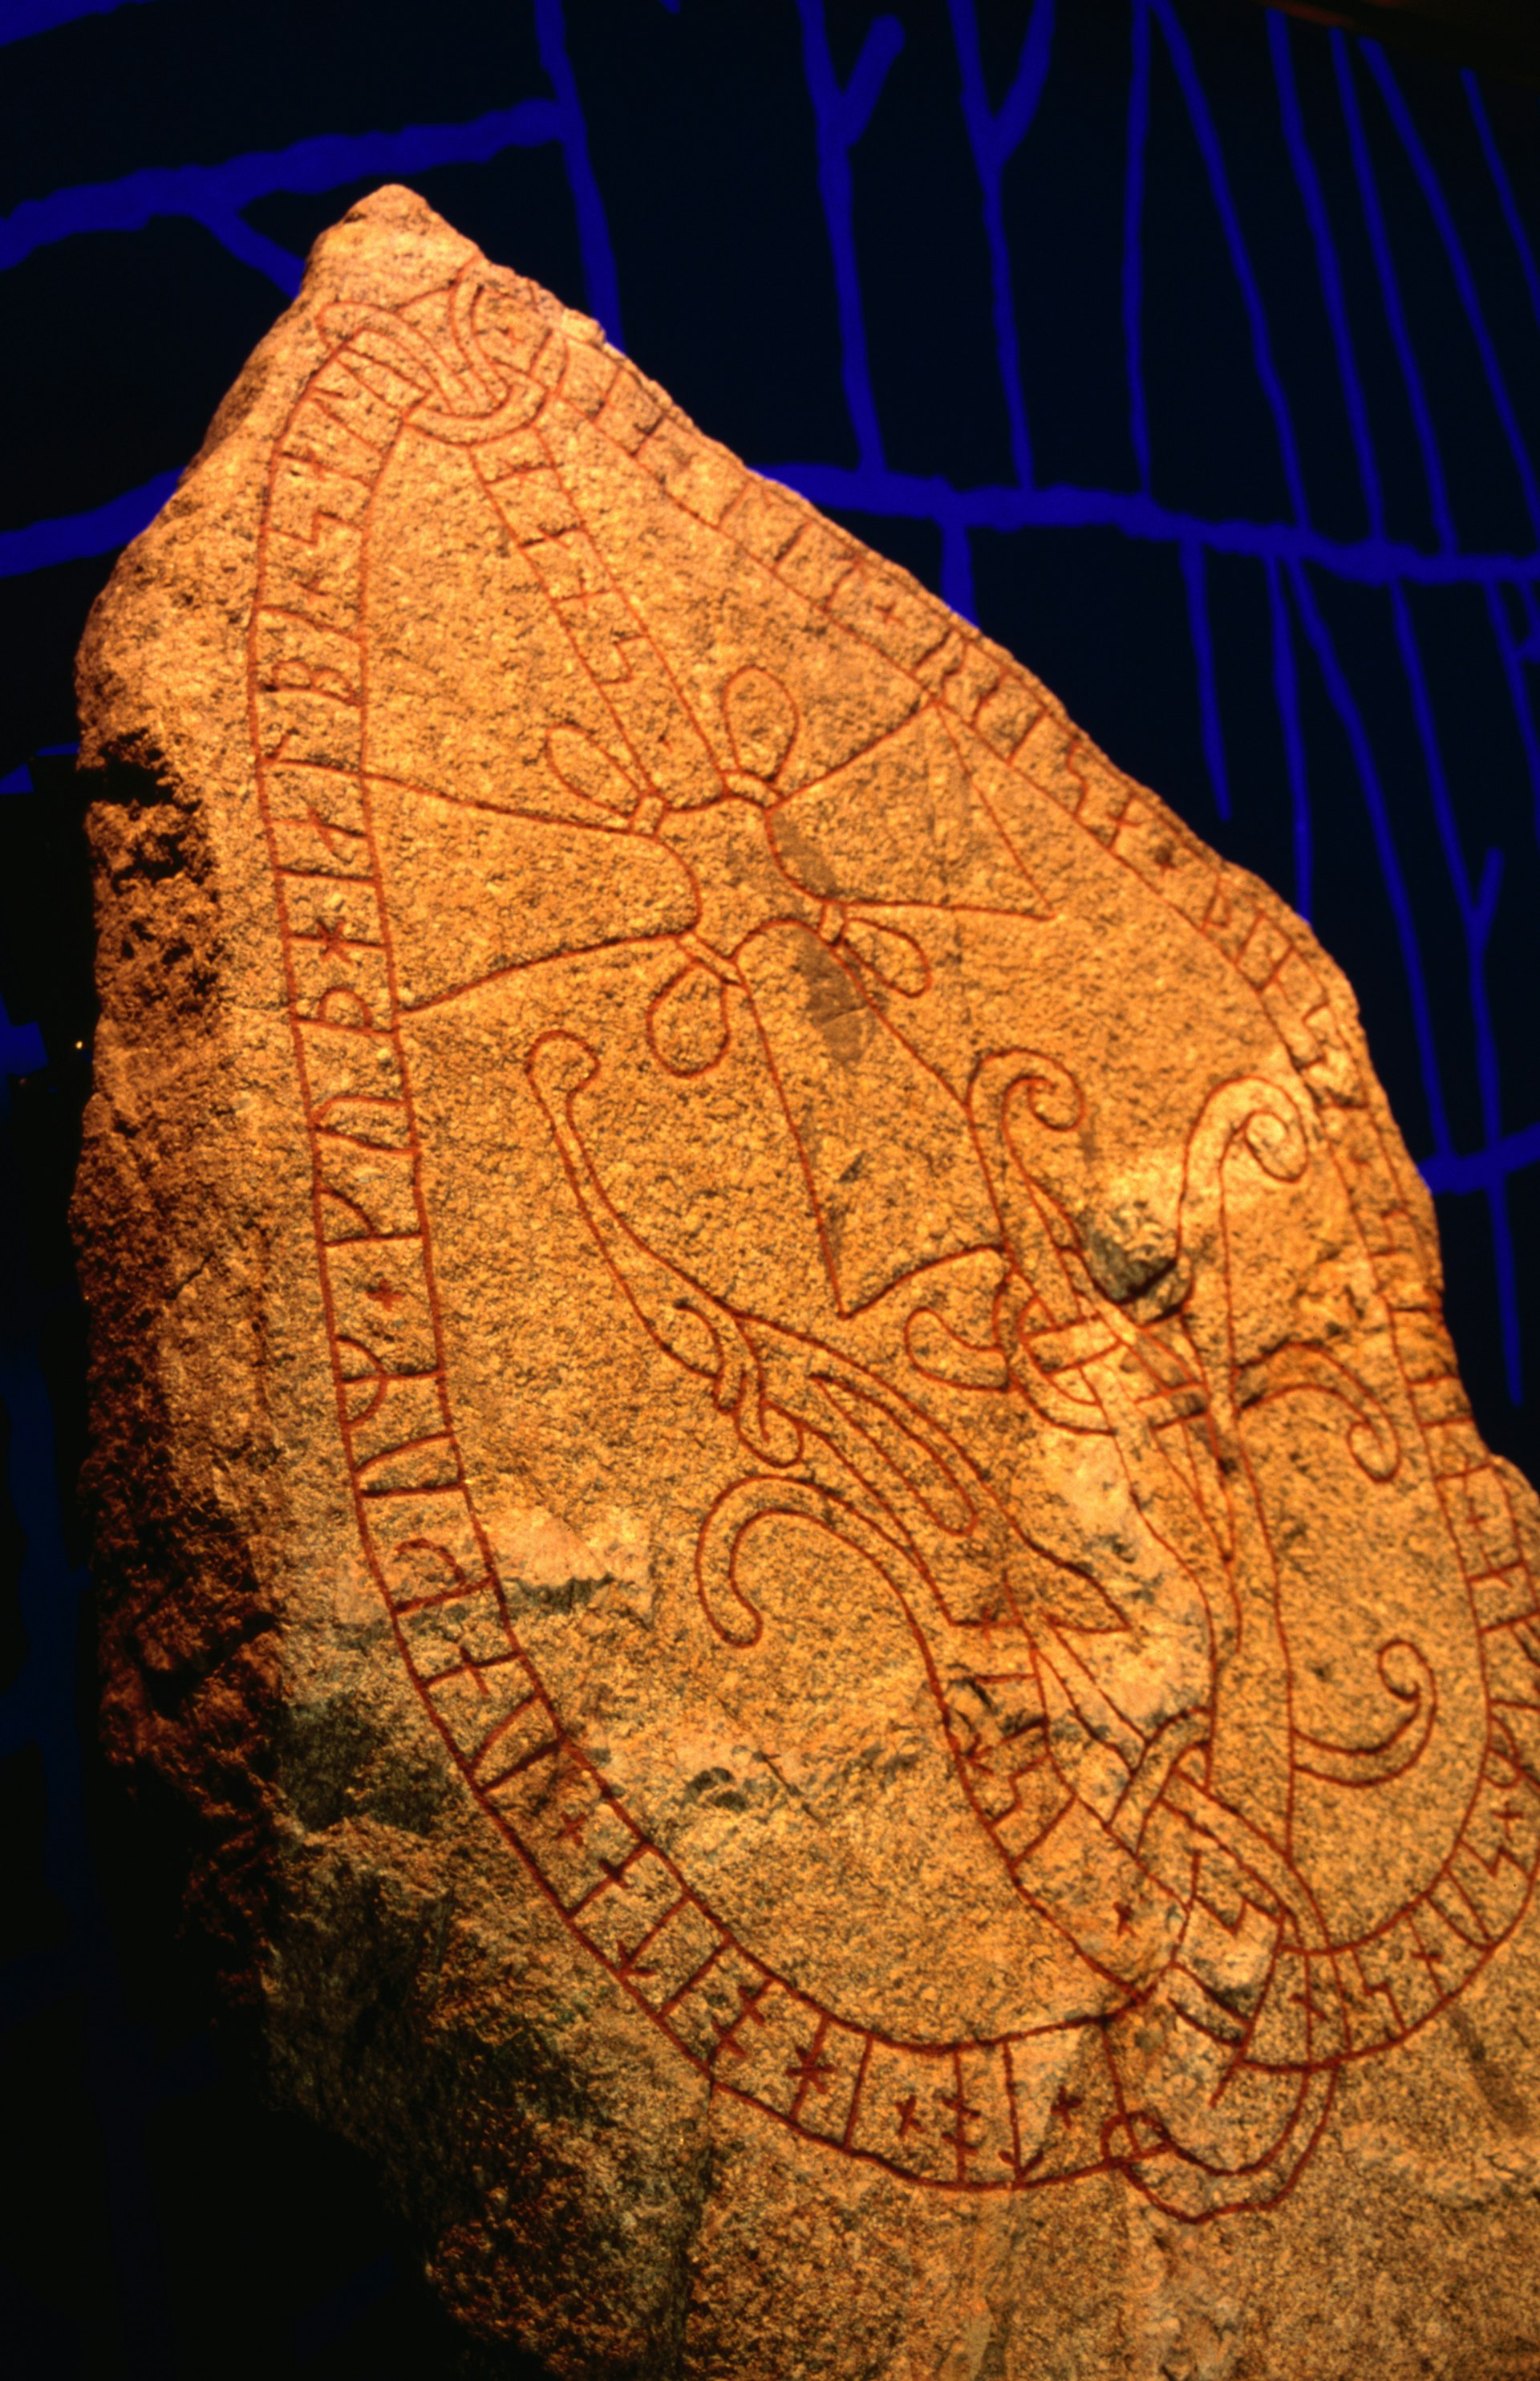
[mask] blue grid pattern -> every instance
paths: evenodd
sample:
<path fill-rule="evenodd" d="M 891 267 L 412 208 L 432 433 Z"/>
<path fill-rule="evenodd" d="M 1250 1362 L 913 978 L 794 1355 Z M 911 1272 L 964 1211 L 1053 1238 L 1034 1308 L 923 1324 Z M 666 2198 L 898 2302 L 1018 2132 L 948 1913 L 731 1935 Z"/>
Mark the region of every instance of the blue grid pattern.
<path fill-rule="evenodd" d="M 999 590 L 1035 574 L 1042 553 L 1103 556 L 1108 532 L 1158 559 L 1181 617 L 1170 704 L 1191 710 L 1193 769 L 1162 789 L 1220 848 L 1249 860 L 1253 743 L 1275 751 L 1282 827 L 1268 848 L 1278 889 L 1326 927 L 1364 994 L 1374 1044 L 1459 1263 L 1457 1330 L 1488 1435 L 1523 1451 L 1525 1212 L 1540 1227 L 1540 1075 L 1534 1065 L 1534 902 L 1540 818 L 1539 186 L 1477 76 L 1409 67 L 1373 43 L 1260 14 L 1231 37 L 1209 0 L 1030 0 L 1003 55 L 994 11 L 951 0 L 932 110 L 963 143 L 986 322 L 962 411 L 996 422 L 989 470 L 943 468 L 893 431 L 892 339 L 874 316 L 872 179 L 918 22 L 816 0 L 781 0 L 822 245 L 800 268 L 825 281 L 837 396 L 824 454 L 756 453 L 750 459 L 927 571 L 948 603 L 1011 642 Z M 299 288 L 300 259 L 273 230 L 272 201 L 317 201 L 322 223 L 360 187 L 547 152 L 562 168 L 580 300 L 623 346 L 637 238 L 609 188 L 625 137 L 595 100 L 594 32 L 559 0 L 525 0 L 538 85 L 470 118 L 318 133 L 206 162 L 154 163 L 20 196 L 0 220 L 0 271 L 20 270 L 77 238 L 191 223 L 286 299 Z M 88 1991 L 116 2252 L 123 2273 L 119 2369 L 167 2370 L 172 2339 L 132 2168 L 147 2110 L 180 2084 L 121 2014 L 87 1843 L 68 1687 L 80 1590 L 55 1515 L 48 1401 L 31 1339 L 7 1327 L 0 1393 L 11 1417 L 10 1496 L 26 1541 L 19 1606 L 28 1656 L 0 1701 L 0 1755 L 36 1747 L 45 1783 L 44 1873 L 66 1923 L 55 1948 L 0 1966 L 0 2033 L 64 1990 Z M 1118 226 L 1098 293 L 1122 362 L 1117 447 L 1097 477 L 1064 475 L 1062 421 L 1046 420 L 1034 262 L 1058 231 L 1032 177 L 1034 149 L 1109 97 L 1116 101 Z M 1168 235 L 1156 230 L 1180 141 L 1204 222 L 1190 270 L 1236 324 L 1228 386 L 1249 409 L 1236 436 L 1259 500 L 1238 506 L 1192 431 L 1173 470 Z M 95 504 L 0 528 L 0 581 L 101 562 L 153 516 L 176 481 L 165 469 Z M 391 2281 L 380 2244 L 299 2323 L 296 2363 L 315 2372 Z M 159 0 L 0 0 L 0 43 L 59 35 L 77 19 L 153 18 Z M 1020 647 L 1125 765 L 1140 764 L 1096 715 L 1095 691 L 1113 678 L 1085 636 L 1082 702 L 1026 640 Z M 701 14 L 695 0 L 617 0 L 605 18 L 660 46 Z M 61 1054 L 0 1003 L 0 1078 L 35 1076 Z M 1450 686 L 1444 631 L 1455 604 L 1484 707 L 1478 739 Z M 0 752 L 0 794 L 26 795 L 51 748 Z M 1255 612 L 1251 691 L 1238 692 L 1237 589 Z M 1352 946 L 1357 907 L 1385 918 L 1379 942 Z M 1112 62 L 1087 82 L 1087 19 Z M 1364 853 L 1362 902 L 1342 853 Z M 642 337 L 638 360 L 670 378 Z"/>

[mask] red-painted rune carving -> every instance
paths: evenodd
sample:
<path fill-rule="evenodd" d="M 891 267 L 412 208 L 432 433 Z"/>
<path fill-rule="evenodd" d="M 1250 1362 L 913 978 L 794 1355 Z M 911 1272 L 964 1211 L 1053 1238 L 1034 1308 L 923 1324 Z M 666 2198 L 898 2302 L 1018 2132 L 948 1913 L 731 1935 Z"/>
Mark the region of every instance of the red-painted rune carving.
<path fill-rule="evenodd" d="M 313 1163 L 318 1257 L 358 1524 L 411 1678 L 473 1792 L 583 1946 L 689 2060 L 830 2154 L 871 2159 L 926 2188 L 998 2192 L 1116 2167 L 1159 2205 L 1192 2219 L 1277 2200 L 1302 2169 L 1347 2060 L 1383 2054 L 1459 1993 L 1519 1919 L 1540 1858 L 1540 1615 L 1501 1479 L 1472 1433 L 1426 1280 L 1409 1190 L 1313 950 L 1079 740 L 1024 674 L 843 536 L 704 442 L 576 316 L 481 263 L 400 308 L 324 307 L 315 326 L 327 349 L 274 451 L 250 644 L 250 717 Z M 900 1981 L 881 2012 L 782 1954 L 773 1916 L 744 1924 L 598 1764 L 519 1632 L 460 1410 L 464 1343 L 446 1328 L 442 1251 L 469 1183 L 413 1055 L 468 1020 L 604 1313 L 592 1323 L 694 1434 L 696 1497 L 675 1551 L 692 1582 L 690 1624 L 711 1656 L 752 1668 L 797 1622 L 770 1600 L 766 1548 L 850 1581 L 899 1628 L 979 1874 L 1044 1950 L 1008 2023 L 964 2032 Z M 393 618 L 395 491 L 434 487 L 519 616 L 504 722 L 425 721 Z M 1082 992 L 1116 934 L 1161 952 L 1150 999 L 1227 1005 L 1237 1063 L 1222 1078 L 1184 1071 L 1177 1026 L 1155 1046 Z M 1380 1583 L 1341 1573 L 1334 1515 L 1351 1511 L 1386 1554 Z M 762 1772 L 790 1802 L 795 1762 L 772 1734 Z M 630 567 L 640 547 L 676 557 L 666 596 Z M 692 608 L 692 571 L 730 593 Z"/>

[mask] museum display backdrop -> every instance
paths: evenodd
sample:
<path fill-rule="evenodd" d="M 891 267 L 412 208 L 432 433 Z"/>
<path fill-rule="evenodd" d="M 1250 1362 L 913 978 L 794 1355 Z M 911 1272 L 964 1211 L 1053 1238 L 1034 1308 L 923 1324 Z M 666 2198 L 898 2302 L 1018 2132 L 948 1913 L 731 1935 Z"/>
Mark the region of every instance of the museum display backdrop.
<path fill-rule="evenodd" d="M 587 55 L 554 9 L 523 24 L 533 97 L 467 125 L 305 139 L 292 108 L 325 88 L 325 60 L 313 61 L 320 82 L 281 74 L 246 105 L 265 111 L 263 139 L 226 163 L 112 181 L 77 174 L 54 200 L 22 201 L 8 218 L 19 288 L 91 253 L 94 227 L 139 224 L 142 250 L 180 209 L 240 262 L 227 291 L 250 286 L 252 267 L 292 287 L 299 243 L 347 202 L 348 177 L 407 170 L 431 191 L 471 197 L 503 172 L 500 203 L 521 198 L 506 237 L 471 222 L 493 254 L 532 265 L 604 316 L 613 333 L 628 302 L 627 343 L 709 430 L 732 438 L 926 577 L 963 611 L 1008 638 L 1114 753 L 1314 912 L 1331 949 L 1353 965 L 1376 1059 L 1431 1186 L 1440 1193 L 1456 1284 L 1455 1317 L 1480 1421 L 1497 1447 L 1521 1452 L 1523 900 L 1533 880 L 1532 790 L 1522 764 L 1528 728 L 1524 604 L 1533 572 L 1522 364 L 1534 333 L 1523 195 L 1506 166 L 1502 89 L 1424 79 L 1369 47 L 1199 10 L 1062 10 L 1057 23 L 1041 5 L 1007 43 L 959 7 L 949 23 L 788 11 L 777 48 L 770 14 L 727 45 L 690 11 L 616 10 Z M 116 466 L 174 417 L 185 454 L 232 374 L 264 311 L 188 302 L 198 266 L 177 252 L 167 278 L 165 336 L 145 336 L 146 295 L 91 275 L 95 307 L 58 311 L 76 364 L 45 421 L 34 409 L 18 509 L 33 525 L 4 545 L 24 637 L 44 665 L 15 674 L 9 698 L 31 708 L 5 824 L 44 901 L 18 898 L 20 871 L 7 876 L 15 1180 L 32 1203 L 13 1238 L 12 1488 L 27 1539 L 14 1646 L 25 1659 L 10 1694 L 11 1780 L 23 1816 L 45 1801 L 49 1868 L 22 1891 L 14 1911 L 17 2070 L 41 2067 L 55 2093 L 92 2084 L 75 2139 L 91 2139 L 111 2206 L 124 2279 L 121 2302 L 79 2308 L 76 2341 L 114 2326 L 146 2356 L 185 2325 L 201 2286 L 177 2288 L 175 2237 L 157 2239 L 154 2203 L 134 2179 L 164 2110 L 215 2106 L 226 2086 L 163 2061 L 171 2035 L 163 2008 L 150 2037 L 127 2034 L 95 1896 L 67 1709 L 72 1589 L 57 1522 L 49 1519 L 46 1378 L 67 1430 L 77 1405 L 72 1316 L 62 1296 L 59 1182 L 90 1023 L 77 878 L 70 875 L 67 757 L 43 749 L 71 739 L 47 665 L 74 635 L 105 564 L 87 557 L 132 531 L 168 494 L 169 481 L 41 521 L 52 434 L 82 495 L 87 458 Z M 1294 1766 L 1338 1781 L 1377 1763 L 1377 1791 L 1475 1740 L 1448 1648 L 1431 1665 L 1415 1628 L 1367 1650 L 1379 1663 L 1370 1699 L 1389 1696 L 1393 1726 L 1306 1727 Z M 1298 1340 L 1317 1351 L 1303 1379 L 1230 1386 L 1240 1407 L 1312 1412 L 1311 1398 L 1344 1401 L 1351 1462 L 1406 1494 L 1406 1423 L 1390 1419 L 1385 1385 L 1364 1381 L 1362 1362 L 1326 1379 L 1319 1315 Z M 877 1177 L 862 1194 L 807 1179 L 841 1313 L 881 1301 L 886 1284 L 856 1273 L 913 1259 L 935 1216 L 873 1231 L 889 1186 Z M 862 998 L 921 1003 L 926 936 L 888 918 L 811 916 L 795 931 L 814 935 L 841 983 Z M 1120 1313 L 1168 1269 L 1153 1220 L 1161 1199 L 1081 1203 L 1057 1184 L 1099 1289 Z M 1472 2205 L 1500 2205 L 1522 2169 L 1528 2118 L 1477 2018 L 1460 2015 L 1468 2093 L 1506 2134 L 1490 2191 L 1455 2168 L 1443 2180 Z M 652 1063 L 681 1081 L 711 1075 L 714 1012 L 700 952 L 681 946 L 684 975 L 659 991 L 647 1029 Z M 1001 1195 L 984 1154 L 993 1107 L 1007 1176 L 1029 1113 L 1044 1131 L 1066 1133 L 1082 1122 L 1067 1088 L 1030 1068 L 981 1091 L 976 1204 Z M 751 670 L 727 710 L 739 804 L 789 763 L 774 701 Z M 346 2355 L 350 2316 L 391 2280 L 376 2253 L 320 2308 L 297 2306 L 292 2352 Z M 544 1107 L 580 1209 L 605 1245 L 579 1084 L 559 1082 Z M 46 2254 L 18 2290 L 18 2337 L 31 2336 L 47 2370 L 68 2369 L 64 2309 L 49 2312 Z M 1331 1072 L 1318 998 L 1285 1002 L 1289 1066 Z M 1297 1178 L 1283 1161 L 1289 1120 L 1252 1109 L 1234 1127 L 1268 1180 Z M 47 38 L 78 45 L 114 30 L 141 44 L 182 12 L 156 4 Z M 173 1734 L 209 1684 L 171 1660 L 156 1692 Z M 1096 1374 L 1097 1352 L 1076 1343 L 1031 1376 L 1045 1396 Z M 458 44 L 446 30 L 430 53 L 435 70 L 485 79 L 485 40 Z M 1151 1811 L 1181 1795 L 1193 1745 L 1167 1741 L 1158 1782 L 1149 1772 Z M 1286 2122 L 1251 2163 L 1285 2185 L 1304 2152 Z M 828 910 L 846 889 L 817 882 L 818 840 L 777 861 Z M 755 1631 L 703 1572 L 703 1609 L 725 1642 Z M 1179 1423 L 1184 1396 L 1211 1402 L 1214 1359 L 1158 1387 Z M 926 1164 L 943 1212 L 966 1196 L 942 1133 Z M 813 983 L 804 968 L 745 989 L 776 1048 L 776 982 Z M 1522 1808 L 1499 1822 L 1507 1850 L 1484 1843 L 1485 1873 L 1501 1879 L 1524 1864 L 1511 1848 Z M 946 1740 L 962 1759 L 984 1720 L 945 1696 Z M 71 1977 L 88 1978 L 89 2069 L 72 2044 Z M 1347 2022 L 1336 2053 L 1305 2058 L 1317 2084 L 1339 2058 L 1368 2054 Z M 1397 265 L 1398 245 L 1420 236 L 1446 279 Z M 1141 2145 L 1102 2130 L 1100 2159 L 1132 2171 Z M 1486 1244 L 1464 1250 L 1449 1221 L 1477 1212 L 1487 1220 Z M 698 128 L 695 154 L 667 140 L 668 102 Z M 991 1341 L 976 1316 L 949 1318 L 977 1362 Z M 923 1136 L 924 1100 L 887 1085 L 908 1129 Z M 998 874 L 977 854 L 979 908 L 1001 906 Z M 872 1414 L 841 1409 L 834 1438 L 869 1438 Z M 760 1453 L 776 1462 L 774 1397 L 760 1399 Z M 1461 1321 L 1485 1298 L 1491 1362 Z M 98 376 L 81 367 L 111 357 L 116 404 L 104 421 Z M 1483 1630 L 1510 1631 L 1522 1659 L 1522 1613 L 1480 1614 Z M 421 96 L 422 59 L 375 62 Z M 1125 1359 L 1143 1363 L 1159 1317 L 1142 1317 Z M 1373 965 L 1376 913 L 1387 921 L 1395 971 Z M 605 797 L 568 755 L 574 803 Z M 282 2228 L 271 2191 L 245 2186 L 262 2221 Z M 1488 1948 L 1518 1911 L 1486 1912 L 1478 1946 Z M 697 885 L 735 881 L 736 867 L 689 863 Z M 1052 912 L 1042 886 L 1005 910 L 1024 917 Z M 1464 1462 L 1479 1535 L 1497 1525 Z M 845 1207 L 874 1200 L 847 1254 Z M 1425 1404 L 1440 1371 L 1400 1367 Z M 1485 402 L 1497 429 L 1491 438 L 1460 434 Z M 1421 1413 L 1414 1427 L 1456 1432 L 1459 1412 Z M 1235 1158 L 1215 1118 L 1216 1183 Z M 230 346 L 212 378 L 207 356 L 222 321 Z M 161 2157 L 158 2196 L 175 2198 L 175 2157 Z M 527 1549 L 520 1575 L 539 1587 L 545 1554 Z M 1022 245 L 1033 224 L 1055 221 L 1058 240 Z M 997 1614 L 951 1612 L 951 1625 L 996 1626 Z M 745 146 L 756 110 L 779 138 Z M 804 445 L 818 459 L 791 464 L 765 453 Z M 1117 145 L 1098 161 L 1088 135 L 1098 123 Z M 1109 823 L 1137 840 L 1137 802 Z M 606 1568 L 622 1582 L 636 1567 L 610 1547 Z M 173 2290 L 157 2290 L 157 2259 L 171 2252 Z M 781 1062 L 794 1067 L 791 1013 L 782 1023 Z M 1411 739 L 1382 748 L 1389 722 L 1405 719 Z M 1274 1878 L 1274 1923 L 1287 1929 L 1285 1891 Z M 1074 270 L 1094 256 L 1099 222 L 1107 268 Z M 678 935 L 684 922 L 650 918 L 644 931 Z M 652 311 L 654 353 L 630 325 Z M 70 439 L 70 402 L 95 435 Z M 1512 1563 L 1476 1565 L 1473 1580 L 1506 1576 Z M 1082 1609 L 1057 1616 L 1069 1629 L 1095 1627 Z M 1462 1060 L 1450 1029 L 1462 1020 L 1472 1058 Z M 287 181 L 317 194 L 293 201 L 275 195 Z M 811 2106 L 826 2076 L 810 2074 L 801 2098 Z M 142 109 L 135 138 L 161 137 Z M 1217 2172 L 1240 2171 L 1226 2152 L 1207 2163 Z M 1008 1813 L 983 1809 L 987 1838 Z M 515 252 L 550 242 L 550 262 Z M 18 44 L 17 55 L 42 57 L 48 44 Z M 532 178 L 531 168 L 563 169 L 555 180 Z"/>

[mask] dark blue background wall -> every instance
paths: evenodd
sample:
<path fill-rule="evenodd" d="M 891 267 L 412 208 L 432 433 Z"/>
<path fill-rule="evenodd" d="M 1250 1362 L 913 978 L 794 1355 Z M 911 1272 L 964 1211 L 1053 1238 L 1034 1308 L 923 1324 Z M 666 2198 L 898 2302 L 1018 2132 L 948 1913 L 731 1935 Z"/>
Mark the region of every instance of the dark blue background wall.
<path fill-rule="evenodd" d="M 1377 1067 L 1440 1209 L 1451 1321 L 1484 1432 L 1496 1447 L 1540 1469 L 1540 104 L 1527 88 L 1223 0 L 920 0 L 889 9 L 816 0 L 0 0 L 0 1403 L 7 1433 L 0 1532 L 0 2365 L 18 2375 L 448 2372 L 452 2352 L 393 2224 L 348 2158 L 265 2112 L 239 2064 L 210 2041 L 196 1958 L 175 1944 L 177 1847 L 153 1810 L 129 1813 L 91 1754 L 90 1602 L 73 1478 L 82 1439 L 81 1331 L 63 1220 L 92 1023 L 83 852 L 71 768 L 70 662 L 86 610 L 122 543 L 152 516 L 251 347 L 296 287 L 308 242 L 365 188 L 406 178 L 487 250 L 588 310 L 714 433 L 827 507 L 1016 650 L 1121 763 L 1305 911 L 1357 985 Z"/>

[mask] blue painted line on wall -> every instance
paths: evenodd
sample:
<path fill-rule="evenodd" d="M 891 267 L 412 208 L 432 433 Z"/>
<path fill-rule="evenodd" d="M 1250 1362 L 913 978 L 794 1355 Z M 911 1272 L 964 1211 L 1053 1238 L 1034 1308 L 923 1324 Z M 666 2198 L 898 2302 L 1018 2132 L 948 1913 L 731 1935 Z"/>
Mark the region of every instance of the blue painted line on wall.
<path fill-rule="evenodd" d="M 112 552 L 140 533 L 170 498 L 179 480 L 179 470 L 170 470 L 101 505 L 75 514 L 45 519 L 0 533 L 0 579 Z"/>
<path fill-rule="evenodd" d="M 561 142 L 576 216 L 590 310 L 616 348 L 623 347 L 618 281 L 607 221 L 590 155 L 586 119 L 567 50 L 562 0 L 535 0 L 534 12 L 537 40 L 542 61 L 555 91 L 555 135 Z"/>
<path fill-rule="evenodd" d="M 1462 241 L 1410 109 L 1380 44 L 1369 39 L 1361 44 L 1363 55 L 1415 176 L 1424 199 L 1437 229 L 1523 491 L 1532 523 L 1540 537 L 1540 489 L 1497 349 Z"/>
<path fill-rule="evenodd" d="M 841 87 L 833 67 L 823 0 L 797 0 L 801 22 L 803 67 L 816 127 L 819 185 L 832 258 L 842 353 L 842 378 L 846 402 L 863 469 L 881 470 L 884 449 L 871 376 L 854 233 L 850 152 L 868 125 L 886 77 L 904 43 L 903 30 L 893 17 L 881 16 L 871 25 L 848 83 Z"/>
<path fill-rule="evenodd" d="M 1188 606 L 1190 633 L 1195 663 L 1203 749 L 1219 819 L 1228 822 L 1232 813 L 1219 706 L 1203 545 L 1195 542 L 1184 542 L 1179 549 Z"/>
<path fill-rule="evenodd" d="M 565 121 L 558 102 L 534 97 L 464 123 L 410 126 L 397 132 L 315 136 L 280 150 L 252 152 L 215 165 L 145 168 L 104 183 L 79 185 L 20 203 L 0 222 L 0 271 L 13 266 L 44 245 L 84 233 L 138 230 L 159 215 L 192 217 L 214 227 L 237 218 L 241 208 L 275 191 L 318 192 L 377 176 L 388 180 L 451 163 L 487 162 L 509 147 L 538 145 L 561 139 Z"/>
<path fill-rule="evenodd" d="M 136 0 L 6 0 L 0 7 L 0 46 L 59 28 L 81 18 L 112 14 L 123 6 L 136 4 Z M 137 5 L 144 5 L 146 0 L 138 0 Z"/>
<path fill-rule="evenodd" d="M 1480 1151 L 1467 1155 L 1448 1151 L 1419 1161 L 1419 1170 L 1430 1191 L 1439 1196 L 1486 1193 L 1514 1174 L 1540 1163 L 1540 1122 L 1516 1132 L 1502 1136 Z"/>
<path fill-rule="evenodd" d="M 1513 246 L 1536 321 L 1540 323 L 1540 269 L 1536 263 L 1535 251 L 1522 217 L 1511 180 L 1503 159 L 1481 92 L 1476 74 L 1465 69 L 1461 78 L 1482 150 Z"/>
<path fill-rule="evenodd" d="M 1446 551 L 1454 552 L 1459 543 L 1431 412 L 1403 305 L 1387 228 L 1353 72 L 1351 50 L 1334 31 L 1331 44 L 1338 86 L 1364 223 L 1377 275 L 1380 297 L 1412 417 L 1438 541 Z"/>
<path fill-rule="evenodd" d="M 1279 714 L 1290 801 L 1291 841 L 1294 868 L 1293 905 L 1309 921 L 1314 899 L 1314 842 L 1305 741 L 1301 715 L 1297 668 L 1287 591 L 1277 561 L 1270 558 L 1266 564 L 1274 692 Z"/>
<path fill-rule="evenodd" d="M 1224 160 L 1222 146 L 1189 42 L 1170 0 L 1139 0 L 1156 15 L 1205 169 L 1246 316 L 1255 368 L 1273 421 L 1294 518 L 1302 524 L 1308 518 L 1308 506 L 1292 413 L 1277 366 L 1259 278 L 1251 258 Z"/>
<path fill-rule="evenodd" d="M 979 182 L 989 263 L 996 362 L 1006 406 L 1014 473 L 1020 485 L 1030 486 L 1033 477 L 1031 437 L 1021 370 L 1021 347 L 1003 205 L 1004 170 L 1020 147 L 1037 112 L 1050 65 L 1055 18 L 1055 0 L 1036 0 L 1010 88 L 997 111 L 990 107 L 984 74 L 974 0 L 948 0 L 960 77 L 962 111 Z"/>
<path fill-rule="evenodd" d="M 1363 714 L 1302 568 L 1290 571 L 1290 592 L 1331 702 L 1347 738 L 1368 814 L 1379 868 L 1391 910 L 1408 989 L 1424 1093 L 1436 1151 L 1445 1154 L 1452 1147 L 1433 1022 L 1433 1007 L 1414 911 L 1397 845 L 1391 807 Z"/>
<path fill-rule="evenodd" d="M 9 1018 L 4 1001 L 0 998 L 0 1076 L 17 1077 L 30 1074 L 42 1068 L 46 1064 L 46 1050 L 40 1029 L 34 1022 L 13 1023 Z"/>
<path fill-rule="evenodd" d="M 879 468 L 844 467 L 801 461 L 762 464 L 759 468 L 822 506 L 1008 531 L 1034 528 L 1113 528 L 1131 537 L 1292 565 L 1313 565 L 1352 583 L 1387 588 L 1399 582 L 1429 586 L 1513 584 L 1540 585 L 1540 553 L 1432 554 L 1384 536 L 1342 542 L 1300 523 L 1209 519 L 1171 507 L 1143 493 L 1067 485 L 1022 489 L 1001 484 L 959 491 L 948 482 Z"/>
<path fill-rule="evenodd" d="M 1286 147 L 1310 230 L 1320 290 L 1324 301 L 1357 466 L 1373 536 L 1382 540 L 1386 530 L 1383 494 L 1370 424 L 1366 399 L 1351 333 L 1339 259 L 1322 187 L 1302 120 L 1288 31 L 1281 16 L 1268 15 L 1267 32 Z"/>

